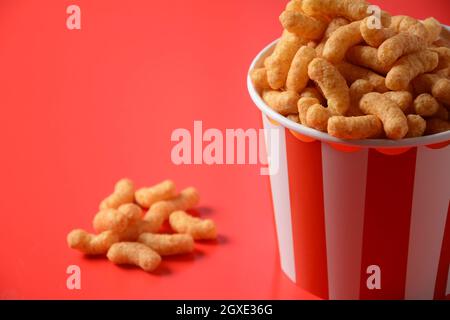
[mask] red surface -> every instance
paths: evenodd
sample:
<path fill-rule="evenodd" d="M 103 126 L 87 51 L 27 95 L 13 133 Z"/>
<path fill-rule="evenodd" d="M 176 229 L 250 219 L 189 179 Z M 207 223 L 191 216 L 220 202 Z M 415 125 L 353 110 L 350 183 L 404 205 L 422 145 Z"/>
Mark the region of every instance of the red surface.
<path fill-rule="evenodd" d="M 221 1 L 199 0 L 148 1 L 88 0 L 49 0 L 45 1 L 1 0 L 0 5 L 0 142 L 2 152 L 0 161 L 0 298 L 59 298 L 63 299 L 98 298 L 154 299 L 159 298 L 219 298 L 300 299 L 312 297 L 294 285 L 281 273 L 278 262 L 272 212 L 266 178 L 259 175 L 260 166 L 175 166 L 170 162 L 171 132 L 177 128 L 192 128 L 193 120 L 203 120 L 204 128 L 259 128 L 260 116 L 246 93 L 245 78 L 249 63 L 260 49 L 279 35 L 281 30 L 277 18 L 286 1 L 233 0 Z M 111 189 L 114 182 L 126 175 L 142 186 L 170 177 L 181 187 L 193 184 L 198 187 L 202 195 L 201 215 L 216 219 L 221 235 L 220 243 L 200 245 L 196 256 L 166 260 L 158 274 L 153 275 L 134 269 L 117 267 L 102 259 L 87 259 L 66 247 L 65 238 L 68 231 L 76 227 L 88 228 L 99 202 Z M 388 1 L 374 1 L 394 13 L 404 13 L 421 18 L 432 15 L 450 25 L 448 0 L 418 1 L 406 0 Z M 70 4 L 80 5 L 82 12 L 82 31 L 68 31 L 65 25 L 66 7 Z M 82 272 L 82 290 L 72 292 L 66 288 L 66 267 L 72 264 L 80 265 Z"/>

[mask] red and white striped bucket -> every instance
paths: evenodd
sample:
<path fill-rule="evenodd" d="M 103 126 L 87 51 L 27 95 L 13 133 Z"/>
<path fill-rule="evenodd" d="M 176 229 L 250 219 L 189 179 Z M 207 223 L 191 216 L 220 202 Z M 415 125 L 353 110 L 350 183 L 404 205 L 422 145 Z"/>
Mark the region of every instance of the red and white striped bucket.
<path fill-rule="evenodd" d="M 398 141 L 370 140 L 349 142 L 337 139 L 295 123 L 271 110 L 262 100 L 248 78 L 249 92 L 254 102 L 262 112 L 264 128 L 277 132 L 271 139 L 268 147 L 270 154 L 278 156 L 276 172 L 270 176 L 272 196 L 281 264 L 282 269 L 289 278 L 303 288 L 319 297 L 331 299 L 442 299 L 450 293 L 450 210 L 449 206 L 450 194 L 450 133 Z M 380 288 L 368 287 L 367 282 L 373 271 L 372 266 L 379 268 Z M 258 55 L 250 68 L 259 67 L 275 45 L 271 44 Z"/>

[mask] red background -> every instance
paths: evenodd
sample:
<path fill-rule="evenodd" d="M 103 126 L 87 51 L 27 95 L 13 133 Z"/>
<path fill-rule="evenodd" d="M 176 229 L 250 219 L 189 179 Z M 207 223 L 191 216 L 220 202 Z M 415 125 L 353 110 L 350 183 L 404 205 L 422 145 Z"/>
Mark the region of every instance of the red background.
<path fill-rule="evenodd" d="M 70 0 L 0 0 L 0 178 L 0 299 L 45 298 L 77 299 L 81 298 L 180 299 L 291 299 L 314 298 L 293 285 L 280 271 L 267 177 L 259 176 L 259 166 L 175 166 L 170 162 L 171 132 L 178 127 L 192 129 L 194 120 L 202 120 L 205 128 L 260 128 L 260 116 L 247 95 L 245 80 L 249 64 L 257 52 L 282 32 L 277 19 L 285 4 L 285 0 L 178 0 L 166 1 Z M 174 179 L 180 187 L 195 185 L 202 193 L 201 215 L 216 219 L 221 236 L 219 244 L 202 244 L 194 256 L 167 259 L 155 276 L 136 269 L 116 267 L 104 259 L 88 259 L 66 247 L 66 233 L 76 227 L 89 229 L 100 200 L 110 192 L 115 181 L 124 176 L 134 179 L 138 185 L 148 185 L 167 178 Z M 433 16 L 450 25 L 449 0 L 416 0 L 377 1 L 372 2 L 395 14 L 406 14 L 421 18 Z M 69 31 L 66 27 L 66 7 L 71 4 L 80 5 L 82 13 L 82 30 Z M 66 287 L 66 267 L 72 264 L 80 265 L 82 290 L 69 291 Z"/>

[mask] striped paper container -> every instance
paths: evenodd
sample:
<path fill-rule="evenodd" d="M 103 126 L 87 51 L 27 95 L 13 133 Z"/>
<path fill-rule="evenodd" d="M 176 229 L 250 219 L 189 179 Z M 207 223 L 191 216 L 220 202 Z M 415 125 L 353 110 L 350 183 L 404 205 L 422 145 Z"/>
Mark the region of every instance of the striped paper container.
<path fill-rule="evenodd" d="M 251 97 L 262 113 L 270 166 L 275 171 L 270 176 L 271 188 L 281 266 L 285 274 L 303 289 L 325 299 L 444 299 L 450 292 L 450 219 L 449 215 L 450 191 L 450 132 L 436 135 L 399 141 L 369 140 L 351 142 L 337 139 L 295 123 L 276 113 L 264 103 L 248 78 L 248 86 Z M 251 67 L 258 67 L 271 52 L 274 42 L 257 56 Z M 278 156 L 276 167 L 272 160 Z"/>

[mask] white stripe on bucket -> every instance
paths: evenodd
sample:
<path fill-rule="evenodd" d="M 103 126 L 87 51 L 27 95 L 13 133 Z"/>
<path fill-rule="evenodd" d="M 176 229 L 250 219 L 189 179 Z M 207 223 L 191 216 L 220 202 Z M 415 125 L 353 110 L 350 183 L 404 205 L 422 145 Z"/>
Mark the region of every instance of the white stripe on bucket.
<path fill-rule="evenodd" d="M 294 247 L 292 231 L 291 210 L 290 203 L 287 159 L 286 142 L 286 133 L 284 127 L 274 125 L 262 114 L 265 131 L 265 137 L 267 154 L 275 157 L 279 157 L 278 167 L 274 174 L 270 175 L 271 188 L 275 218 L 281 264 L 282 269 L 291 280 L 295 282 L 296 278 L 295 266 Z M 278 130 L 278 139 L 275 141 L 271 141 L 270 130 Z M 268 165 L 271 166 L 271 160 Z"/>
<path fill-rule="evenodd" d="M 335 150 L 326 143 L 322 143 L 323 186 L 325 217 L 329 296 L 330 299 L 359 299 L 363 236 L 363 232 L 368 154 L 368 149 L 350 153 Z"/>
<path fill-rule="evenodd" d="M 430 149 L 426 147 L 419 147 L 417 153 L 413 200 L 412 208 L 408 257 L 405 295 L 405 299 L 433 299 L 440 256 L 443 239 L 449 201 L 450 179 L 450 172 L 448 168 L 450 161 L 450 147 L 437 150 Z"/>

